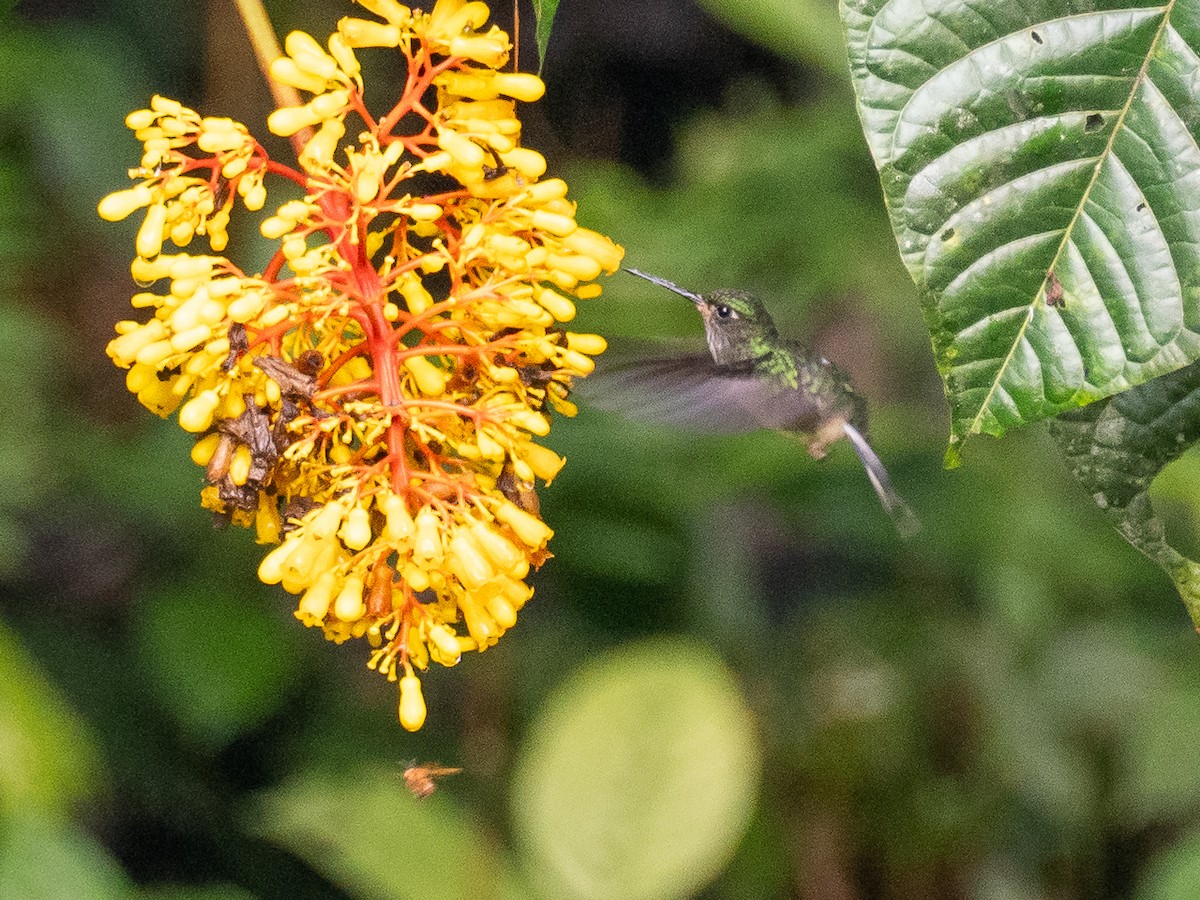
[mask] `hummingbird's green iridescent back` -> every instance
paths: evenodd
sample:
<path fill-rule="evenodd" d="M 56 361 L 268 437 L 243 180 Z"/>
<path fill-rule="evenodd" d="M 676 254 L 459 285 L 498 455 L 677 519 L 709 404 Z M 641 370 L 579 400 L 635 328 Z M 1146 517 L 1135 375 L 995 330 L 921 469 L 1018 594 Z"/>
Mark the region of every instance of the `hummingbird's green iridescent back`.
<path fill-rule="evenodd" d="M 861 460 L 880 499 L 902 533 L 909 534 L 920 528 L 915 516 L 892 487 L 886 470 L 866 439 L 866 402 L 854 391 L 846 374 L 825 358 L 814 355 L 798 343 L 781 338 L 771 316 L 759 300 L 746 292 L 722 289 L 702 295 L 687 291 L 663 279 L 630 268 L 629 272 L 691 299 L 703 319 L 709 353 L 681 354 L 600 368 L 583 392 L 600 406 L 643 421 L 668 423 L 721 432 L 750 431 L 769 427 L 802 437 L 814 459 L 826 456 L 828 444 L 847 437 Z"/>

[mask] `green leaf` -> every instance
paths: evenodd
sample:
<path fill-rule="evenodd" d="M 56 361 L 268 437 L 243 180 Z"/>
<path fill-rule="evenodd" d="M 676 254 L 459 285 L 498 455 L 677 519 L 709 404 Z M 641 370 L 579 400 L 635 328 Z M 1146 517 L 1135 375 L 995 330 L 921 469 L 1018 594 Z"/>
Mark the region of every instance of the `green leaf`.
<path fill-rule="evenodd" d="M 1163 523 L 1156 517 L 1148 491 L 1156 475 L 1200 438 L 1200 364 L 1194 364 L 1113 397 L 1064 415 L 1051 424 L 1051 431 L 1065 455 L 1073 473 L 1129 543 L 1165 569 L 1175 583 L 1194 622 L 1200 627 L 1200 564 L 1182 555 L 1167 542 Z"/>
<path fill-rule="evenodd" d="M 57 818 L 23 811 L 0 819 L 0 847 L 0 896 L 28 900 L 132 900 L 136 895 L 134 886 L 119 865 L 97 841 L 77 826 Z"/>
<path fill-rule="evenodd" d="M 536 40 L 539 56 L 539 65 L 538 72 L 541 73 L 544 67 L 547 49 L 553 24 L 556 14 L 559 0 L 531 0 L 534 11 L 536 23 Z"/>
<path fill-rule="evenodd" d="M 253 817 L 252 829 L 288 848 L 359 900 L 458 900 L 465 897 L 493 897 L 499 900 L 519 900 L 530 896 L 495 850 L 492 836 L 481 832 L 442 790 L 427 800 L 417 800 L 404 788 L 399 768 L 394 772 L 368 770 L 338 777 L 311 775 L 301 776 L 267 795 Z"/>
<path fill-rule="evenodd" d="M 514 777 L 513 804 L 515 821 L 546 897 L 616 900 L 654 900 L 691 896 L 714 877 L 729 859 L 749 820 L 760 774 L 760 754 L 751 717 L 729 673 L 710 649 L 692 641 L 656 640 L 625 647 L 598 660 L 562 684 L 534 724 Z"/>
<path fill-rule="evenodd" d="M 975 6 L 952 0 L 842 0 L 860 117 L 880 175 L 902 257 L 922 293 L 926 320 L 952 409 L 950 463 L 957 459 L 957 443 L 972 433 L 1000 434 L 1011 427 L 1058 414 L 1180 368 L 1200 356 L 1200 117 L 1195 83 L 1200 71 L 1200 9 L 1196 4 L 1142 0 L 1036 0 Z"/>
<path fill-rule="evenodd" d="M 261 603 L 259 594 L 251 590 L 241 594 L 204 580 L 176 581 L 147 591 L 137 619 L 135 647 L 143 666 L 150 674 L 149 687 L 189 737 L 208 748 L 219 748 L 275 712 L 284 700 L 296 667 L 290 627 Z"/>
<path fill-rule="evenodd" d="M 48 680 L 46 674 L 24 650 L 13 633 L 0 623 L 0 755 L 5 760 L 0 769 L 0 795 L 3 799 L 3 814 L 25 811 L 51 817 L 64 815 L 97 793 L 101 785 L 101 757 L 90 729 Z M 1 891 L 0 896 L 20 896 Z"/>

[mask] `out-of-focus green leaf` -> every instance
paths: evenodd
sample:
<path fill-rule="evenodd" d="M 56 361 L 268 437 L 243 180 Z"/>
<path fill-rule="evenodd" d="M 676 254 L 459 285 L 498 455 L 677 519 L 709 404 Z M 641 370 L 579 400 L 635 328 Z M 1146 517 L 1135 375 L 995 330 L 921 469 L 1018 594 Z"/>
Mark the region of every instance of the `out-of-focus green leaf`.
<path fill-rule="evenodd" d="M 1051 430 L 1062 448 L 1073 473 L 1127 541 L 1165 569 L 1175 583 L 1194 622 L 1200 627 L 1200 565 L 1178 552 L 1166 539 L 1163 523 L 1156 517 L 1148 491 L 1156 474 L 1200 438 L 1200 364 L 1195 364 L 1064 416 L 1051 423 Z"/>
<path fill-rule="evenodd" d="M 35 813 L 0 817 L 0 897 L 27 900 L 132 900 L 136 895 L 133 885 L 119 866 L 96 841 L 76 827 L 54 818 L 45 818 Z"/>
<path fill-rule="evenodd" d="M 1200 688 L 1192 678 L 1185 685 L 1176 685 L 1143 698 L 1129 724 L 1122 762 L 1121 800 L 1131 826 L 1148 825 L 1155 821 L 1184 819 L 1194 813 L 1200 803 L 1200 768 L 1196 761 L 1196 744 L 1200 729 Z"/>
<path fill-rule="evenodd" d="M 515 772 L 512 799 L 515 822 L 529 855 L 535 878 L 545 897 L 655 900 L 690 896 L 717 874 L 730 857 L 749 820 L 760 774 L 760 755 L 752 719 L 731 676 L 711 649 L 691 641 L 659 639 L 620 648 L 593 662 L 562 684 L 534 723 Z"/>
<path fill-rule="evenodd" d="M 957 460 L 957 444 L 973 433 L 1001 434 L 1008 428 L 1057 414 L 1177 369 L 1200 356 L 1200 160 L 1196 80 L 1200 73 L 1200 20 L 1191 4 L 1041 0 L 990 5 L 987 14 L 953 1 L 843 0 L 853 74 L 862 124 L 878 168 L 902 257 L 922 293 L 927 324 L 952 408 L 950 462 Z"/>
<path fill-rule="evenodd" d="M 1138 885 L 1133 900 L 1194 900 L 1200 880 L 1200 831 L 1194 831 L 1188 834 L 1173 847 L 1160 855 L 1150 866 Z"/>
<path fill-rule="evenodd" d="M 536 40 L 539 57 L 539 73 L 544 69 L 546 54 L 553 25 L 557 10 L 559 0 L 531 0 L 536 20 Z"/>
<path fill-rule="evenodd" d="M 239 887 L 227 884 L 209 885 L 194 885 L 172 884 L 170 885 L 157 885 L 142 888 L 138 895 L 138 900 L 255 900 L 254 895 Z"/>
<path fill-rule="evenodd" d="M 251 588 L 245 596 L 236 596 L 216 583 L 200 581 L 175 584 L 143 598 L 144 604 L 137 617 L 137 648 L 149 676 L 148 684 L 192 737 L 211 747 L 219 747 L 275 711 L 282 700 L 295 665 L 289 633 L 276 617 L 270 614 Z"/>
<path fill-rule="evenodd" d="M 480 831 L 442 791 L 421 802 L 404 789 L 400 770 L 392 771 L 367 770 L 352 777 L 301 776 L 265 796 L 258 810 L 251 816 L 250 828 L 292 851 L 358 899 L 369 900 L 458 900 L 469 897 L 491 897 L 500 900 L 516 900 L 531 897 L 495 848 L 492 837 Z"/>
<path fill-rule="evenodd" d="M 700 0 L 703 7 L 747 38 L 786 56 L 819 66 L 829 75 L 844 79 L 846 72 L 846 52 L 840 24 L 837 19 L 834 5 L 816 0 L 791 0 L 783 4 L 774 0 Z"/>
<path fill-rule="evenodd" d="M 0 625 L 0 760 L 0 795 L 3 811 L 30 810 L 65 815 L 75 804 L 95 793 L 100 771 L 100 758 L 93 737 L 86 725 L 67 705 L 36 664 L 23 650 L 12 632 Z M 0 890 L 0 897 L 21 896 Z"/>

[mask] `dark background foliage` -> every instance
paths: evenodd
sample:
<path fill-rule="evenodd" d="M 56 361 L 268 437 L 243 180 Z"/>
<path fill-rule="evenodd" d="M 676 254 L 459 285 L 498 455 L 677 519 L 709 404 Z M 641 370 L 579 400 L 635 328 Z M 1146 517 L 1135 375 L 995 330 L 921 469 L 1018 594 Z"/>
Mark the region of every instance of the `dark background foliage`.
<path fill-rule="evenodd" d="M 610 676 L 635 682 L 665 659 L 750 717 L 749 745 L 665 736 L 660 715 L 613 715 L 610 731 L 635 745 L 611 791 L 616 806 L 670 773 L 695 772 L 700 781 L 679 812 L 707 834 L 705 811 L 725 795 L 751 804 L 748 830 L 715 839 L 711 870 L 632 888 L 575 886 L 579 896 L 870 898 L 1189 898 L 1200 881 L 1200 646 L 1167 579 L 1111 533 L 1038 428 L 970 446 L 963 470 L 941 470 L 947 418 L 912 286 L 899 263 L 854 109 L 830 3 L 563 2 L 546 61 L 547 99 L 525 111 L 526 137 L 572 185 L 582 221 L 624 244 L 628 262 L 698 290 L 735 285 L 760 292 L 783 327 L 847 368 L 872 403 L 874 440 L 926 528 L 913 542 L 898 541 L 847 446 L 819 465 L 783 436 L 704 437 L 636 427 L 592 411 L 556 424 L 549 443 L 569 458 L 565 472 L 543 494 L 543 515 L 558 533 L 521 622 L 496 649 L 425 677 L 430 721 L 415 737 L 396 725 L 394 688 L 365 669 L 363 647 L 329 645 L 291 618 L 292 598 L 254 579 L 260 552 L 248 534 L 214 530 L 195 500 L 201 476 L 187 458 L 189 438 L 136 405 L 102 348 L 127 308 L 133 223 L 114 228 L 95 217 L 96 200 L 121 185 L 138 152 L 121 119 L 156 91 L 245 122 L 261 137 L 269 100 L 231 4 L 140 0 L 23 2 L 0 32 L 0 535 L 0 896 L 197 898 L 554 896 L 530 798 L 550 774 L 586 781 L 587 726 L 547 712 L 582 707 L 587 687 L 572 673 L 598 660 L 652 661 Z M 580 327 L 623 336 L 699 335 L 694 313 L 670 294 L 619 275 L 581 312 Z M 1197 460 L 1185 456 L 1155 489 L 1180 540 L 1195 542 Z M 280 34 L 298 26 L 324 37 L 349 3 L 268 3 Z M 399 774 L 413 758 L 466 768 L 423 805 L 404 793 Z M 603 860 L 615 872 L 673 859 L 678 848 L 628 820 L 630 856 Z M 533 65 L 532 13 L 522 6 L 522 67 Z"/>

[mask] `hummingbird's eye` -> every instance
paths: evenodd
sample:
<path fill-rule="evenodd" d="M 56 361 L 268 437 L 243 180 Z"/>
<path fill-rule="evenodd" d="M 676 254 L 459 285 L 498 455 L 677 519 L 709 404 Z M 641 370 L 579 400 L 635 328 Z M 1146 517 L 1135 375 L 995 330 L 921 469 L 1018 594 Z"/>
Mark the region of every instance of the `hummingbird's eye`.
<path fill-rule="evenodd" d="M 724 304 L 720 304 L 715 309 L 716 315 L 722 319 L 728 319 L 733 317 L 734 313 L 731 307 Z"/>

